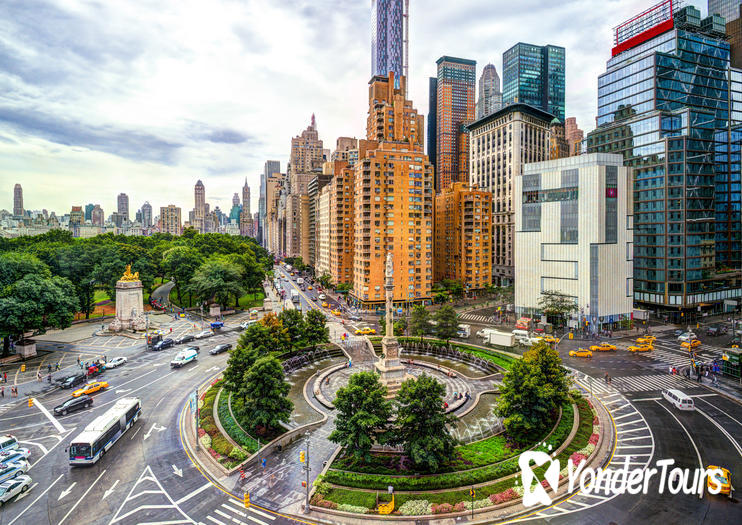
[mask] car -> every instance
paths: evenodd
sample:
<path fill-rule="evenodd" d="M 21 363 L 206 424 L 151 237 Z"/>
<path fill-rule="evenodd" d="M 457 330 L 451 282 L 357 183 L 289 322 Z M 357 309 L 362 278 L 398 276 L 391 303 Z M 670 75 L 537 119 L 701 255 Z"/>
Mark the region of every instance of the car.
<path fill-rule="evenodd" d="M 372 328 L 366 327 L 358 329 L 355 331 L 355 335 L 371 335 L 376 334 L 376 330 Z"/>
<path fill-rule="evenodd" d="M 93 400 L 90 396 L 83 394 L 78 397 L 74 397 L 53 408 L 55 415 L 67 415 L 67 413 L 76 411 L 85 408 L 89 408 L 93 404 Z"/>
<path fill-rule="evenodd" d="M 337 316 L 341 316 L 342 314 L 343 313 L 339 310 L 335 309 L 336 310 L 331 310 L 331 314 Z"/>
<path fill-rule="evenodd" d="M 584 348 L 579 348 L 576 350 L 570 350 L 569 352 L 569 356 L 572 357 L 576 357 L 591 358 L 593 353 L 589 350 Z"/>
<path fill-rule="evenodd" d="M 32 483 L 32 479 L 29 475 L 21 474 L 0 484 L 0 508 L 6 504 L 19 494 L 24 493 L 29 489 Z"/>
<path fill-rule="evenodd" d="M 588 348 L 592 351 L 614 351 L 616 350 L 616 346 L 606 342 L 603 342 L 598 345 L 593 345 Z"/>
<path fill-rule="evenodd" d="M 245 322 L 240 323 L 239 327 L 242 329 L 246 329 L 251 326 L 258 323 L 260 321 L 252 319 L 254 320 L 243 321 Z"/>
<path fill-rule="evenodd" d="M 99 391 L 102 389 L 108 388 L 109 384 L 105 381 L 97 381 L 86 384 L 83 388 L 76 390 L 72 393 L 72 397 L 79 397 L 85 394 L 91 394 Z"/>
<path fill-rule="evenodd" d="M 10 479 L 16 478 L 26 473 L 30 467 L 28 463 L 24 460 L 19 461 L 4 463 L 0 464 L 0 482 L 4 482 Z"/>
<path fill-rule="evenodd" d="M 175 343 L 173 339 L 169 338 L 165 338 L 157 343 L 153 346 L 153 351 L 160 351 L 170 347 L 174 346 Z"/>
<path fill-rule="evenodd" d="M 355 314 L 351 314 L 348 318 L 349 320 L 354 321 L 361 321 L 362 319 L 359 315 Z"/>
<path fill-rule="evenodd" d="M 550 344 L 555 343 L 559 340 L 558 339 L 551 335 L 547 334 L 541 337 L 542 341 L 543 341 Z"/>
<path fill-rule="evenodd" d="M 311 300 L 316 302 L 318 299 L 319 298 L 315 295 L 314 294 L 311 298 Z"/>
<path fill-rule="evenodd" d="M 181 336 L 180 338 L 175 339 L 175 343 L 178 344 L 183 344 L 185 343 L 194 341 L 195 339 L 194 335 L 190 334 L 186 334 L 188 335 Z"/>
<path fill-rule="evenodd" d="M 7 450 L 0 453 L 0 463 L 5 463 L 21 461 L 27 461 L 31 453 L 29 449 L 20 447 L 12 450 Z"/>
<path fill-rule="evenodd" d="M 727 494 L 731 499 L 732 495 L 731 474 L 729 470 L 719 466 L 710 465 L 705 468 L 708 471 L 714 470 L 717 471 L 707 477 L 707 488 L 708 490 L 720 488 L 719 494 Z"/>
<path fill-rule="evenodd" d="M 308 288 L 307 289 L 308 291 L 313 289 L 314 288 L 310 285 L 306 287 Z"/>
<path fill-rule="evenodd" d="M 224 343 L 216 346 L 209 352 L 212 355 L 216 355 L 222 353 L 231 349 L 232 345 L 228 343 Z"/>
<path fill-rule="evenodd" d="M 119 356 L 114 358 L 109 361 L 106 362 L 106 368 L 116 368 L 125 364 L 128 362 L 127 358 L 122 356 Z"/>
<path fill-rule="evenodd" d="M 327 298 L 325 294 L 324 293 L 320 293 L 318 296 L 319 299 L 324 301 Z"/>
<path fill-rule="evenodd" d="M 324 308 L 328 308 L 329 306 L 329 304 L 325 301 L 323 301 L 321 305 Z"/>
<path fill-rule="evenodd" d="M 60 383 L 60 387 L 64 389 L 71 388 L 80 384 L 84 383 L 86 379 L 86 375 L 83 373 L 76 373 L 78 374 L 71 375 L 64 378 Z"/>
<path fill-rule="evenodd" d="M 19 445 L 16 437 L 12 435 L 7 434 L 0 437 L 0 452 L 18 449 Z"/>
<path fill-rule="evenodd" d="M 210 330 L 204 330 L 195 335 L 195 339 L 199 339 L 206 338 L 213 336 L 213 332 Z"/>
<path fill-rule="evenodd" d="M 696 338 L 696 334 L 692 332 L 686 332 L 688 333 L 684 333 L 679 336 L 678 335 L 678 340 L 682 342 L 686 342 L 691 341 Z"/>
<path fill-rule="evenodd" d="M 690 343 L 686 342 L 681 343 L 681 346 L 686 347 L 695 348 L 701 345 L 701 341 L 697 339 L 694 339 L 689 342 Z"/>
<path fill-rule="evenodd" d="M 652 344 L 656 341 L 656 337 L 652 336 L 644 336 L 637 338 L 636 342 L 640 344 L 647 344 L 651 345 Z"/>
<path fill-rule="evenodd" d="M 650 345 L 633 345 L 628 347 L 628 351 L 631 352 L 648 352 L 653 350 L 653 347 Z"/>
<path fill-rule="evenodd" d="M 259 316 L 259 311 L 254 309 L 250 312 L 249 317 L 252 320 L 257 320 Z"/>
<path fill-rule="evenodd" d="M 200 347 L 199 346 L 191 345 L 193 346 L 189 346 L 183 349 L 184 353 L 186 351 L 194 351 L 197 353 L 201 352 L 200 351 Z"/>

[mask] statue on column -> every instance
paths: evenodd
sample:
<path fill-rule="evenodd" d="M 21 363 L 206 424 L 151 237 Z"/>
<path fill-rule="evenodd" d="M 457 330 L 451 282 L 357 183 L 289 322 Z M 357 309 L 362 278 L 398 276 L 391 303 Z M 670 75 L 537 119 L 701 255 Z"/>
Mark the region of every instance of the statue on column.
<path fill-rule="evenodd" d="M 393 258 L 391 252 L 388 252 L 386 260 L 386 269 L 385 273 L 386 279 L 385 283 L 386 315 L 386 335 L 390 337 L 394 336 L 393 329 Z"/>

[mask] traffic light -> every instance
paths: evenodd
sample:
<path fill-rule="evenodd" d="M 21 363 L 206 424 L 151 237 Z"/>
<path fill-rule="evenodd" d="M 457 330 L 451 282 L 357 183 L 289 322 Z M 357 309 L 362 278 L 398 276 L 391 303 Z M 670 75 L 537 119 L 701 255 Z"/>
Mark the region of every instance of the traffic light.
<path fill-rule="evenodd" d="M 245 492 L 247 493 L 244 493 L 244 504 L 245 508 L 248 508 L 250 505 L 250 497 L 249 492 Z"/>
<path fill-rule="evenodd" d="M 29 398 L 28 401 L 28 407 L 33 407 L 34 405 L 33 398 Z"/>
<path fill-rule="evenodd" d="M 300 455 L 299 458 L 301 463 L 304 463 L 305 461 L 305 451 L 301 450 L 303 451 L 300 451 Z"/>
<path fill-rule="evenodd" d="M 21 372 L 25 372 L 26 370 L 26 366 L 27 365 L 23 364 L 21 366 Z"/>

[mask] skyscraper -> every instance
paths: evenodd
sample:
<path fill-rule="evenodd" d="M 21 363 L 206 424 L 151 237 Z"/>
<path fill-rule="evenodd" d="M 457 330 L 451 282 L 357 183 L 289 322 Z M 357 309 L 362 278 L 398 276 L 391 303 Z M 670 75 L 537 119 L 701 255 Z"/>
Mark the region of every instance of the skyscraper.
<path fill-rule="evenodd" d="M 395 76 L 398 80 L 403 74 L 403 41 L 404 37 L 403 24 L 404 5 L 402 0 L 372 0 L 371 13 L 372 77 L 378 75 L 387 76 L 390 71 L 394 72 Z"/>
<path fill-rule="evenodd" d="M 240 206 L 240 198 L 239 194 L 235 192 L 233 195 L 232 202 L 232 206 Z"/>
<path fill-rule="evenodd" d="M 98 226 L 104 226 L 104 212 L 100 205 L 96 204 L 91 211 L 91 217 L 90 219 L 93 225 Z"/>
<path fill-rule="evenodd" d="M 266 230 L 267 208 L 267 179 L 274 173 L 280 173 L 280 162 L 273 160 L 267 160 L 264 165 L 264 170 L 260 180 L 259 208 L 258 209 L 259 218 L 258 225 L 258 233 L 257 237 L 259 242 L 265 247 L 267 247 L 267 234 Z"/>
<path fill-rule="evenodd" d="M 195 229 L 202 233 L 205 233 L 205 222 L 204 220 L 207 212 L 205 198 L 205 187 L 200 179 L 198 180 L 194 188 L 194 205 L 192 225 Z"/>
<path fill-rule="evenodd" d="M 540 46 L 524 43 L 518 43 L 503 54 L 503 83 L 502 96 L 504 105 L 518 102 L 527 104 L 541 109 L 555 116 L 563 123 L 565 118 L 565 48 L 551 45 Z"/>
<path fill-rule="evenodd" d="M 84 217 L 86 221 L 91 219 L 91 213 L 94 208 L 94 204 L 90 203 L 86 205 L 85 204 L 84 213 Z"/>
<path fill-rule="evenodd" d="M 739 18 L 740 16 L 740 5 L 742 5 L 742 1 L 738 0 L 708 0 L 708 7 L 707 11 L 709 16 L 714 14 L 718 14 L 724 17 L 726 23 L 728 23 Z"/>
<path fill-rule="evenodd" d="M 428 120 L 427 137 L 427 152 L 429 160 L 433 166 L 436 166 L 437 126 L 436 114 L 437 112 L 437 89 L 438 81 L 437 77 L 429 77 L 429 84 Z"/>
<path fill-rule="evenodd" d="M 14 189 L 14 203 L 13 212 L 14 216 L 21 216 L 24 214 L 23 201 L 23 193 L 22 188 L 20 184 L 15 184 Z"/>
<path fill-rule="evenodd" d="M 476 119 L 482 118 L 501 109 L 502 105 L 502 93 L 500 87 L 500 78 L 494 65 L 488 63 L 483 70 L 479 80 L 479 93 L 476 108 Z"/>
<path fill-rule="evenodd" d="M 584 138 L 584 131 L 577 126 L 576 117 L 568 117 L 565 121 L 564 125 L 565 129 L 565 137 L 569 146 L 569 152 L 570 156 L 576 155 L 580 154 L 580 145 Z"/>
<path fill-rule="evenodd" d="M 475 111 L 476 61 L 448 56 L 443 56 L 437 60 L 437 91 L 436 100 L 437 104 L 436 121 L 437 144 L 436 151 L 436 192 L 440 192 L 453 182 L 468 180 L 468 157 L 469 137 L 463 127 L 475 120 Z"/>
<path fill-rule="evenodd" d="M 129 221 L 129 199 L 128 195 L 124 193 L 120 193 L 117 197 L 117 212 L 125 221 Z"/>
<path fill-rule="evenodd" d="M 247 213 L 247 214 L 251 214 L 250 195 L 250 189 L 246 178 L 244 185 L 242 189 L 242 199 L 243 211 Z"/>
<path fill-rule="evenodd" d="M 153 224 L 152 208 L 151 204 L 147 201 L 141 206 L 142 218 L 142 228 L 151 228 Z"/>
<path fill-rule="evenodd" d="M 166 207 L 160 207 L 160 221 L 159 228 L 161 233 L 170 233 L 174 235 L 180 235 L 182 231 L 181 212 L 181 208 L 171 204 Z"/>

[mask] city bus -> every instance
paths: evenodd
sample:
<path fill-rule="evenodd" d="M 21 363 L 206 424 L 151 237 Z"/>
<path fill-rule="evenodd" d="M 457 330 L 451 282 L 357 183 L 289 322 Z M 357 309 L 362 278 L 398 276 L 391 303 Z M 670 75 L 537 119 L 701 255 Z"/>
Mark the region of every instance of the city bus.
<path fill-rule="evenodd" d="M 107 412 L 93 420 L 70 444 L 68 448 L 70 465 L 78 465 L 93 464 L 99 460 L 113 445 L 139 418 L 141 411 L 141 401 L 137 398 L 123 398 L 118 401 Z"/>

